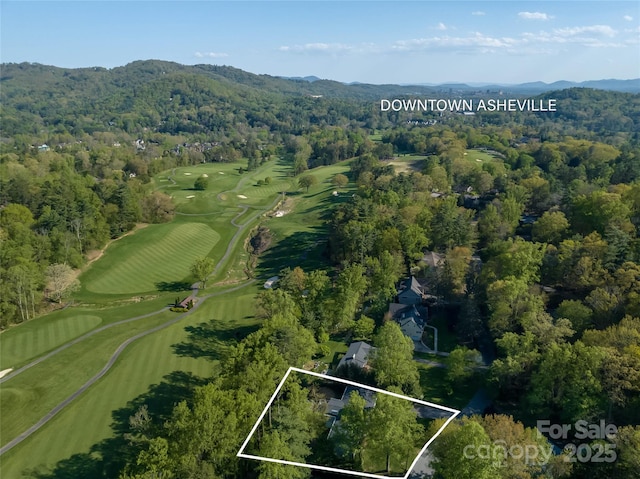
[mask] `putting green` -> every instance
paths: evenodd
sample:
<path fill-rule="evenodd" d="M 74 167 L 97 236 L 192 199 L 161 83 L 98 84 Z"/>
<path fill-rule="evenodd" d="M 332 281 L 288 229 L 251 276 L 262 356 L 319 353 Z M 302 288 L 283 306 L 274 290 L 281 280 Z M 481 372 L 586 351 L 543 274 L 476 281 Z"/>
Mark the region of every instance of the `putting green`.
<path fill-rule="evenodd" d="M 22 327 L 9 330 L 0 336 L 0 369 L 14 367 L 23 362 L 60 345 L 94 328 L 102 322 L 101 318 L 93 315 L 77 315 L 69 317 L 53 319 L 49 321 L 42 321 L 25 323 Z"/>
<path fill-rule="evenodd" d="M 114 243 L 105 253 L 80 279 L 88 291 L 106 294 L 129 294 L 146 292 L 158 289 L 161 283 L 167 284 L 182 281 L 190 277 L 190 266 L 197 257 L 206 256 L 220 239 L 219 234 L 204 223 L 174 223 L 169 224 L 152 225 Z"/>

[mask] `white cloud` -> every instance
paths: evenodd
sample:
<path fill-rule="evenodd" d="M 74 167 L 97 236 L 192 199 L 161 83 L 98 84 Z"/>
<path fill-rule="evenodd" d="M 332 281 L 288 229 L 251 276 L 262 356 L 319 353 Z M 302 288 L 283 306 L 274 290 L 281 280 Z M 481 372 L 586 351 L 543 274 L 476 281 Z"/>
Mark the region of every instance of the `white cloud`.
<path fill-rule="evenodd" d="M 432 49 L 452 49 L 462 51 L 478 51 L 486 53 L 499 49 L 509 48 L 517 45 L 518 40 L 507 37 L 498 38 L 484 35 L 478 31 L 472 35 L 465 37 L 443 36 L 396 41 L 392 46 L 392 51 L 403 52 L 422 51 Z"/>
<path fill-rule="evenodd" d="M 513 55 L 552 55 L 560 53 L 562 48 L 573 46 L 600 48 L 617 48 L 628 47 L 637 42 L 636 30 L 626 29 L 620 32 L 607 25 L 591 25 L 559 28 L 534 32 L 526 32 L 513 36 L 493 36 L 478 32 L 472 32 L 466 35 L 444 34 L 455 29 L 440 22 L 436 28 L 444 33 L 418 38 L 398 40 L 389 45 L 370 43 L 351 44 L 318 42 L 285 46 L 280 46 L 279 51 L 283 52 L 314 55 L 353 55 L 411 53 L 444 51 L 465 54 L 490 53 L 503 53 Z"/>
<path fill-rule="evenodd" d="M 225 58 L 229 56 L 227 53 L 211 52 L 197 52 L 193 55 L 198 58 Z"/>
<path fill-rule="evenodd" d="M 539 44 L 543 43 L 550 44 L 567 44 L 580 45 L 586 47 L 601 47 L 617 48 L 625 46 L 624 42 L 610 40 L 619 33 L 609 25 L 593 25 L 591 26 L 569 27 L 557 29 L 550 31 L 541 31 L 537 33 L 523 33 L 522 38 L 525 43 L 534 44 Z"/>
<path fill-rule="evenodd" d="M 605 36 L 612 37 L 616 35 L 617 31 L 611 27 L 607 25 L 591 25 L 593 26 L 571 27 L 563 28 L 554 30 L 555 34 L 565 37 L 569 37 L 587 34 L 603 35 Z"/>
<path fill-rule="evenodd" d="M 633 17 L 629 15 L 625 15 L 623 18 L 625 19 L 623 20 L 629 21 L 633 21 Z"/>
<path fill-rule="evenodd" d="M 555 17 L 552 16 L 547 14 L 548 13 L 536 12 L 529 12 L 523 11 L 525 12 L 519 12 L 518 15 L 521 18 L 531 20 L 541 20 L 546 21 L 551 19 Z"/>
<path fill-rule="evenodd" d="M 471 15 L 476 16 L 482 16 L 486 15 L 486 13 L 482 11 L 475 11 L 471 13 Z"/>
<path fill-rule="evenodd" d="M 325 53 L 329 54 L 336 53 L 346 53 L 353 52 L 357 49 L 354 46 L 337 43 L 324 43 L 318 42 L 316 43 L 308 43 L 303 45 L 283 46 L 279 47 L 279 50 L 285 52 L 308 53 Z"/>

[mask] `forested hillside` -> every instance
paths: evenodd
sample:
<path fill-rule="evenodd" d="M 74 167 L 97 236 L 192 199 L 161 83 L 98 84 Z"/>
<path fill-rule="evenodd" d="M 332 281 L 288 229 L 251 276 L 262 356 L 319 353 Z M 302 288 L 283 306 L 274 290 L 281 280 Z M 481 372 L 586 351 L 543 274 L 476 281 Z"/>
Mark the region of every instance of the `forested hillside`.
<path fill-rule="evenodd" d="M 140 223 L 171 222 L 175 213 L 174 199 L 159 190 L 155 175 L 183 166 L 237 162 L 240 176 L 277 160 L 305 194 L 317 183 L 315 167 L 342 164 L 345 172 L 332 178 L 336 198 L 347 183 L 355 187 L 343 201 L 326 206 L 326 232 L 313 238 L 323 266 L 309 271 L 283 264 L 278 287 L 259 294 L 255 306 L 261 327 L 236 336 L 225 347 L 205 342 L 198 346 L 221 361 L 207 385 L 186 390 L 178 403 L 150 410 L 141 405 L 126 431 L 118 431 L 119 453 L 95 460 L 106 477 L 267 478 L 310 477 L 306 470 L 255 464 L 235 458 L 238 447 L 289 365 L 302 367 L 330 354 L 332 341 L 354 338 L 372 340 L 392 361 L 376 360 L 367 382 L 419 397 L 426 392 L 410 347 L 389 347 L 404 340 L 387 312 L 402 278 L 413 274 L 428 288 L 428 307 L 441 316 L 453 344 L 445 380 L 449 399 L 473 376 L 489 392 L 496 415 L 456 421 L 441 437 L 452 447 L 435 447 L 435 469 L 439 478 L 637 478 L 640 426 L 640 95 L 580 88 L 543 93 L 538 99 L 557 99 L 557 113 L 420 113 L 380 111 L 378 100 L 395 96 L 455 94 L 427 88 L 348 85 L 327 81 L 290 80 L 247 73 L 230 67 L 188 66 L 148 60 L 110 70 L 98 68 L 72 70 L 34 64 L 2 64 L 0 171 L 0 328 L 29 320 L 68 301 L 78 286 L 75 276 L 93 254 Z M 552 467 L 476 461 L 473 468 L 456 467 L 465 460 L 449 451 L 470 439 L 528 441 L 538 418 L 561 424 L 602 419 L 617 425 L 621 432 L 609 442 L 616 447 L 616 462 L 564 464 L 562 455 Z M 315 432 L 305 429 L 303 415 L 279 415 L 288 435 L 261 434 L 257 448 L 302 462 L 310 455 Z M 470 364 L 474 349 L 482 354 L 485 364 L 480 375 Z M 494 93 L 476 90 L 470 97 L 490 97 Z M 287 398 L 300 411 L 303 399 Z M 428 263 L 428 256 L 441 258 L 440 263 Z M 355 454 L 346 463 L 357 464 Z"/>

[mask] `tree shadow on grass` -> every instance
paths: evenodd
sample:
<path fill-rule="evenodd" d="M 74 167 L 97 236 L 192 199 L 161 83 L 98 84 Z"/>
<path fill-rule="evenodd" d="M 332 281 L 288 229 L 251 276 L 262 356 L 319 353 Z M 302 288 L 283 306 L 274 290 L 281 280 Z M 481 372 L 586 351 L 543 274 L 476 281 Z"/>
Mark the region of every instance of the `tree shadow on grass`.
<path fill-rule="evenodd" d="M 205 358 L 211 360 L 218 360 L 224 358 L 226 353 L 230 347 L 258 329 L 260 327 L 254 324 L 232 327 L 230 323 L 223 322 L 216 319 L 211 319 L 210 321 L 201 323 L 197 325 L 184 327 L 189 336 L 186 341 L 172 345 L 175 354 L 179 356 L 197 358 Z"/>
<path fill-rule="evenodd" d="M 165 281 L 156 283 L 155 284 L 156 289 L 161 292 L 181 292 L 191 290 L 191 283 L 185 281 L 163 282 Z"/>
<path fill-rule="evenodd" d="M 277 238 L 277 243 L 266 251 L 260 256 L 257 274 L 259 278 L 268 278 L 278 274 L 283 268 L 300 266 L 305 270 L 310 270 L 319 267 L 326 262 L 325 254 L 326 250 L 326 234 L 318 228 L 314 228 L 314 231 L 296 232 L 284 237 Z"/>
<path fill-rule="evenodd" d="M 23 471 L 21 477 L 27 479 L 105 479 L 118 477 L 124 466 L 135 462 L 141 449 L 124 436 L 132 431 L 130 419 L 142 405 L 146 405 L 152 421 L 149 435 L 154 436 L 156 432 L 170 416 L 175 405 L 184 399 L 190 398 L 195 387 L 206 384 L 206 380 L 190 373 L 175 371 L 164 376 L 162 383 L 151 385 L 148 391 L 128 402 L 126 406 L 112 412 L 113 421 L 111 425 L 114 436 L 93 445 L 88 453 L 75 454 L 68 458 L 60 461 L 50 470 L 41 466 Z"/>

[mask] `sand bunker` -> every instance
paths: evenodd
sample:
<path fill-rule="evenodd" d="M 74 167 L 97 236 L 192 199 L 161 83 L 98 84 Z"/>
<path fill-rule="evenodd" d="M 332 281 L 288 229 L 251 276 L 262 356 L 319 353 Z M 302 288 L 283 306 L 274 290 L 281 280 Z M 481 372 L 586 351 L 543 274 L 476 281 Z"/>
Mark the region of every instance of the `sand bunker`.
<path fill-rule="evenodd" d="M 222 172 L 218 172 L 219 174 L 223 175 L 226 173 Z"/>
<path fill-rule="evenodd" d="M 481 159 L 477 159 L 474 161 L 481 162 L 483 161 Z"/>
<path fill-rule="evenodd" d="M 186 172 L 186 173 L 183 174 L 189 176 L 193 174 L 191 173 Z"/>
<path fill-rule="evenodd" d="M 190 195 L 185 197 L 188 199 L 190 199 L 195 197 L 195 195 Z"/>
<path fill-rule="evenodd" d="M 1 371 L 0 372 L 0 378 L 1 378 L 8 374 L 12 371 L 13 371 L 13 368 L 7 368 L 9 369 L 5 369 Z"/>
<path fill-rule="evenodd" d="M 242 199 L 246 199 L 248 198 L 244 195 L 237 195 L 238 198 Z"/>
<path fill-rule="evenodd" d="M 208 178 L 208 174 L 202 174 L 202 177 Z"/>

